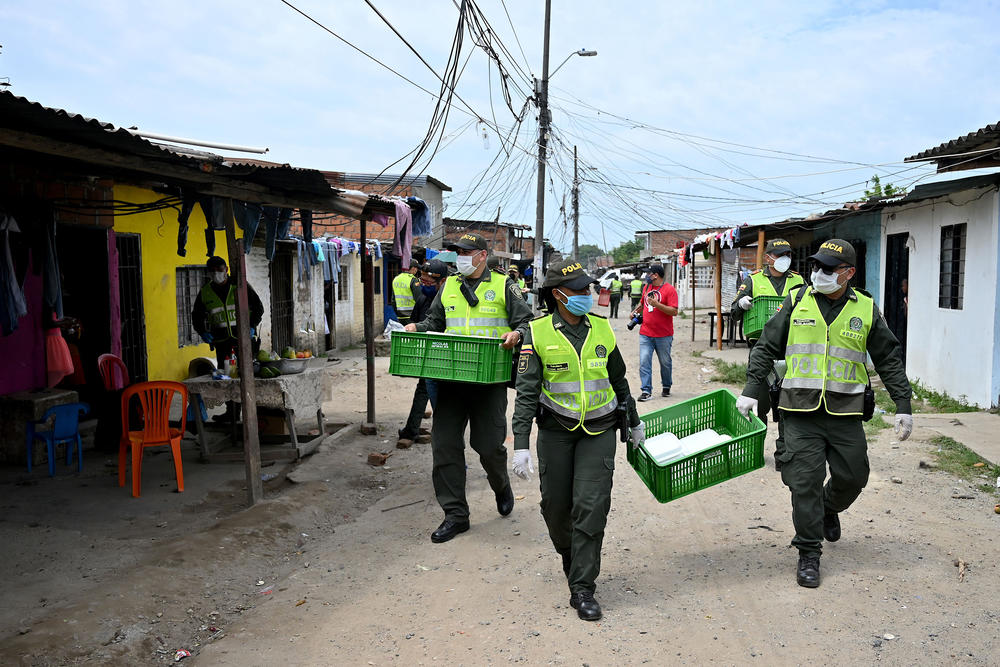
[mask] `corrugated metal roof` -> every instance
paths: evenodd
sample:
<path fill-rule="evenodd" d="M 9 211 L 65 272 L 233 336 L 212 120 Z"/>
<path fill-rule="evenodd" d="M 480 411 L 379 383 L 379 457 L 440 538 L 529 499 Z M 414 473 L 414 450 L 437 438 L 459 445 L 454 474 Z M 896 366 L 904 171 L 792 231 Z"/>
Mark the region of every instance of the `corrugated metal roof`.
<path fill-rule="evenodd" d="M 986 126 L 976 131 L 941 144 L 937 147 L 925 150 L 915 155 L 905 158 L 904 162 L 929 160 L 986 148 L 1000 147 L 1000 121 Z"/>
<path fill-rule="evenodd" d="M 347 184 L 374 185 L 391 185 L 399 179 L 401 175 L 362 173 L 340 172 L 324 172 L 330 182 L 336 185 Z M 408 175 L 400 181 L 399 185 L 406 187 L 424 187 L 429 183 L 444 191 L 452 191 L 451 187 L 425 173 L 420 175 Z"/>

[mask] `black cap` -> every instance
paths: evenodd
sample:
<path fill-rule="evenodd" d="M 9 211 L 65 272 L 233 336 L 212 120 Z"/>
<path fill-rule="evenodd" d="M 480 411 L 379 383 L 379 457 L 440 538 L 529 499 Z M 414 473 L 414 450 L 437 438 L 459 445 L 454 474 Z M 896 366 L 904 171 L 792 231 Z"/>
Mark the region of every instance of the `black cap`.
<path fill-rule="evenodd" d="M 791 244 L 786 240 L 778 238 L 769 240 L 765 248 L 765 253 L 777 256 L 785 254 L 790 254 L 792 250 Z"/>
<path fill-rule="evenodd" d="M 648 270 L 649 273 L 653 273 L 657 274 L 662 277 L 665 277 L 665 268 L 661 265 L 651 265 Z"/>
<path fill-rule="evenodd" d="M 214 267 L 225 268 L 227 264 L 225 259 L 219 256 L 210 256 L 206 262 L 206 267 L 210 269 Z"/>
<path fill-rule="evenodd" d="M 829 267 L 835 267 L 842 264 L 847 264 L 853 267 L 856 265 L 856 252 L 852 245 L 846 241 L 841 239 L 830 239 L 822 244 L 817 252 L 808 258 L 817 261 Z"/>
<path fill-rule="evenodd" d="M 543 288 L 565 287 L 575 290 L 581 290 L 598 281 L 587 274 L 581 263 L 574 259 L 568 259 L 551 265 L 547 270 Z"/>
<path fill-rule="evenodd" d="M 429 274 L 437 279 L 443 278 L 449 276 L 449 267 L 443 262 L 433 258 L 425 263 L 422 268 L 423 273 Z"/>
<path fill-rule="evenodd" d="M 447 249 L 450 250 L 460 249 L 467 250 L 488 250 L 488 245 L 486 239 L 482 236 L 476 233 L 465 233 L 455 242 L 448 244 Z"/>
<path fill-rule="evenodd" d="M 420 268 L 420 264 L 417 260 L 413 259 L 411 259 L 409 267 L 411 269 L 415 268 L 419 269 Z"/>

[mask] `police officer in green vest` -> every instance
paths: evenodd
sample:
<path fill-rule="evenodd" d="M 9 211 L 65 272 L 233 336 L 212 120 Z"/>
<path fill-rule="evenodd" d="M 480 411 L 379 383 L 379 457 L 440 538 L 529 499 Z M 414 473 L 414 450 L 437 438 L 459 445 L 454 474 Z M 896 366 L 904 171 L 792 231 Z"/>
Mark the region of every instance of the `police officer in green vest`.
<path fill-rule="evenodd" d="M 610 503 L 619 418 L 625 416 L 637 443 L 643 440 L 643 429 L 629 391 L 625 366 L 609 321 L 589 312 L 594 302 L 590 286 L 595 280 L 587 275 L 580 263 L 570 259 L 550 266 L 541 292 L 552 314 L 533 320 L 518 357 L 516 385 L 517 394 L 512 425 L 514 440 L 513 472 L 526 479 L 533 470 L 529 446 L 532 424 L 537 418 L 538 432 L 536 443 L 541 491 L 541 509 L 552 543 L 562 558 L 562 566 L 571 591 L 570 603 L 582 620 L 599 620 L 603 612 L 594 596 L 596 579 L 600 571 L 601 549 Z"/>
<path fill-rule="evenodd" d="M 616 273 L 613 275 L 610 286 L 610 299 L 609 318 L 617 319 L 620 304 L 622 297 L 622 290 L 623 284 Z"/>
<path fill-rule="evenodd" d="M 751 310 L 753 298 L 759 296 L 786 296 L 795 288 L 804 284 L 802 277 L 796 272 L 790 270 L 792 248 L 789 242 L 783 239 L 775 238 L 766 243 L 764 258 L 765 265 L 763 269 L 752 272 L 740 285 L 730 309 L 731 316 L 738 320 L 742 319 L 745 312 Z M 784 449 L 784 428 L 779 415 L 775 455 L 775 469 L 780 472 L 782 464 L 780 456 Z M 771 409 L 770 396 L 766 391 L 760 398 L 758 406 L 758 416 L 767 424 L 767 416 Z M 768 387 L 774 386 L 781 376 L 778 372 L 772 371 L 767 380 Z M 752 351 L 757 339 L 748 339 L 748 348 Z"/>
<path fill-rule="evenodd" d="M 856 252 L 844 239 L 830 239 L 812 256 L 811 287 L 799 287 L 786 297 L 779 312 L 768 321 L 758 342 L 751 352 L 747 373 L 747 383 L 736 407 L 744 416 L 757 407 L 774 360 L 784 359 L 787 365 L 778 405 L 785 425 L 786 450 L 782 454 L 782 481 L 791 490 L 793 523 L 796 533 L 792 543 L 798 550 L 797 584 L 810 588 L 820 586 L 820 558 L 823 538 L 832 543 L 841 537 L 840 513 L 850 507 L 868 481 L 869 469 L 866 440 L 862 422 L 869 382 L 865 361 L 870 357 L 878 374 L 896 405 L 895 430 L 901 442 L 912 432 L 911 389 L 905 373 L 899 342 L 892 334 L 872 298 L 862 290 L 847 286 L 855 272 Z M 831 478 L 823 485 L 828 465 Z"/>
<path fill-rule="evenodd" d="M 638 306 L 642 296 L 643 286 L 643 282 L 637 275 L 630 283 L 631 308 L 634 312 Z"/>
<path fill-rule="evenodd" d="M 419 263 L 412 259 L 408 271 L 400 272 L 393 280 L 392 285 L 397 318 L 400 323 L 405 325 L 409 322 L 416 300 L 420 294 L 420 283 L 418 278 L 419 270 Z"/>
<path fill-rule="evenodd" d="M 432 479 L 437 499 L 445 514 L 444 520 L 431 536 L 432 543 L 445 542 L 468 530 L 470 513 L 466 495 L 465 428 L 470 426 L 470 445 L 477 453 L 495 497 L 498 512 L 505 517 L 513 510 L 514 500 L 506 467 L 507 453 L 504 443 L 506 436 L 507 388 L 505 384 L 477 384 L 437 381 L 437 400 L 431 434 L 432 444 Z M 513 349 L 527 334 L 532 314 L 515 283 L 504 275 L 487 269 L 487 240 L 477 233 L 465 233 L 447 248 L 457 252 L 456 266 L 461 276 L 450 276 L 436 295 L 426 318 L 421 322 L 408 324 L 405 330 L 445 332 L 502 339 L 500 345 L 506 349 Z"/>

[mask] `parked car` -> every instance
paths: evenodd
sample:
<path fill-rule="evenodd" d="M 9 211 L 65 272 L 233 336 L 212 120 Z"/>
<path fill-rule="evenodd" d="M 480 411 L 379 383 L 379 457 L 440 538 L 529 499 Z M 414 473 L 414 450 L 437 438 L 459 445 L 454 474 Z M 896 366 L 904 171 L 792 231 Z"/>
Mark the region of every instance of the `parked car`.
<path fill-rule="evenodd" d="M 633 278 L 633 274 L 623 272 L 617 269 L 609 269 L 598 279 L 600 288 L 606 289 L 610 287 L 612 280 L 616 277 L 627 285 Z"/>

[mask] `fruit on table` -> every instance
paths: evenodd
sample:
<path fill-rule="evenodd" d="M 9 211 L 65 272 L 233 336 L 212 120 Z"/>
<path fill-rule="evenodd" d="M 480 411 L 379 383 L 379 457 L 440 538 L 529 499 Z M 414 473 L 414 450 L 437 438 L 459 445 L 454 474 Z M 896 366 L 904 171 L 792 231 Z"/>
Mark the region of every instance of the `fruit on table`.
<path fill-rule="evenodd" d="M 261 349 L 257 354 L 257 361 L 263 362 L 272 360 L 271 355 L 268 351 Z"/>
<path fill-rule="evenodd" d="M 291 346 L 284 348 L 281 354 L 281 358 L 292 359 L 296 358 L 296 351 Z"/>

